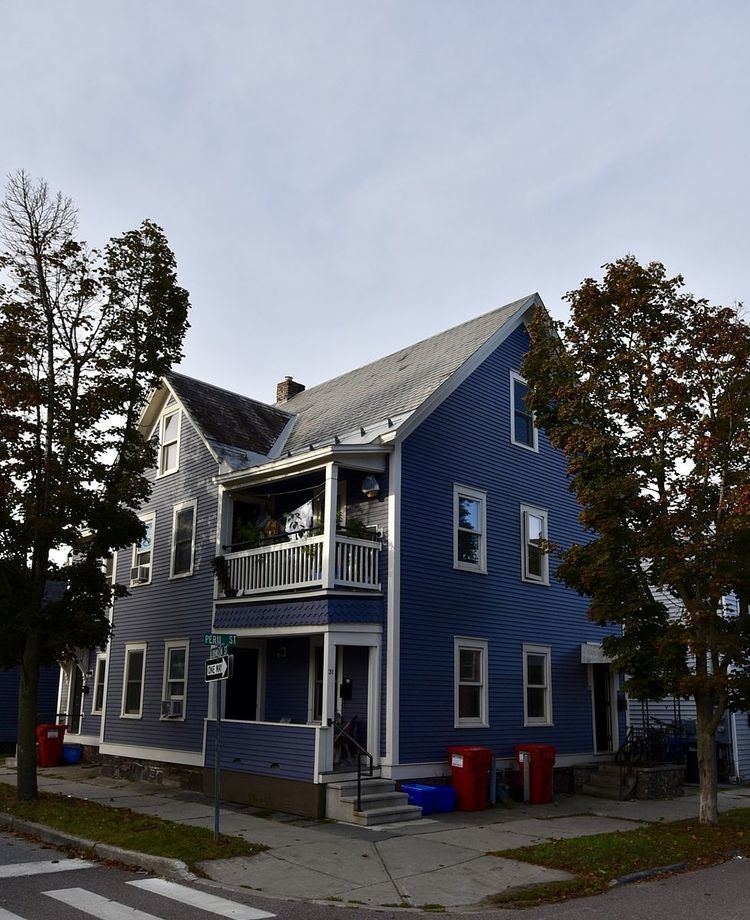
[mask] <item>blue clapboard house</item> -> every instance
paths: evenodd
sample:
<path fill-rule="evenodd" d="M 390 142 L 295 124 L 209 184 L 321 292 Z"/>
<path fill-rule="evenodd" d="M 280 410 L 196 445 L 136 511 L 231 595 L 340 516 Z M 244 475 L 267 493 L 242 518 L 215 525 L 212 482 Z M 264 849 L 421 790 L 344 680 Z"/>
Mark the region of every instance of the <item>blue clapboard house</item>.
<path fill-rule="evenodd" d="M 382 823 L 413 815 L 394 792 L 394 782 L 447 776 L 449 745 L 482 745 L 492 749 L 501 767 L 513 766 L 515 745 L 536 741 L 556 746 L 558 767 L 610 757 L 623 730 L 618 713 L 618 678 L 600 649 L 604 631 L 586 618 L 587 603 L 555 579 L 556 560 L 540 552 L 540 540 L 563 546 L 584 539 L 562 456 L 552 449 L 527 410 L 520 364 L 529 344 L 526 322 L 542 301 L 534 294 L 310 389 L 287 377 L 277 388 L 275 403 L 263 403 L 175 373 L 164 378 L 142 418 L 143 435 L 159 442 L 151 499 L 142 511 L 147 538 L 109 561 L 111 577 L 130 590 L 113 608 L 113 636 L 107 649 L 84 653 L 62 678 L 60 708 L 74 711 L 72 739 L 97 750 L 110 771 L 210 790 L 213 778 L 218 682 L 205 682 L 206 633 L 234 634 L 233 673 L 221 689 L 222 794 L 227 798 L 300 813 Z M 350 781 L 362 751 L 372 756 L 374 774 L 365 815 L 352 816 Z"/>

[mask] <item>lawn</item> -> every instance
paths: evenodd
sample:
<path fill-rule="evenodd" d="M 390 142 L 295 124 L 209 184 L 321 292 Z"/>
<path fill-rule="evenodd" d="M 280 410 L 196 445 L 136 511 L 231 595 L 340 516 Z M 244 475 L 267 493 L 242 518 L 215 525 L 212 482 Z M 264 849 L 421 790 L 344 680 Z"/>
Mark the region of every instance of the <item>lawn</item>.
<path fill-rule="evenodd" d="M 551 883 L 503 892 L 490 899 L 495 904 L 509 906 L 533 906 L 537 904 L 600 893 L 608 888 L 613 881 L 623 876 L 676 864 L 685 864 L 685 868 L 698 868 L 722 862 L 734 855 L 750 856 L 750 809 L 739 809 L 721 815 L 718 827 L 700 827 L 695 819 L 676 822 L 654 824 L 633 830 L 555 841 L 519 849 L 496 851 L 493 855 L 566 871 L 577 877 L 569 881 Z"/>
<path fill-rule="evenodd" d="M 154 855 L 180 859 L 193 869 L 196 863 L 206 860 L 253 855 L 267 848 L 263 845 L 249 842 L 238 837 L 224 836 L 216 844 L 212 830 L 164 820 L 157 817 L 139 814 L 128 809 L 106 807 L 95 802 L 41 792 L 37 801 L 21 802 L 17 799 L 15 787 L 0 784 L 0 811 L 91 840 Z"/>

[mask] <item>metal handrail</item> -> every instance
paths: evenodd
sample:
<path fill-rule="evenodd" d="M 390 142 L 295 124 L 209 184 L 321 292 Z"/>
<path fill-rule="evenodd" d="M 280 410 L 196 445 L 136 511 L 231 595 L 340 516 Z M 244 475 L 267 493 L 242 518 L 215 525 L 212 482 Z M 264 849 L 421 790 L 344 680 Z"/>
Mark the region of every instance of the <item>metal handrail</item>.
<path fill-rule="evenodd" d="M 368 777 L 372 779 L 374 770 L 373 763 L 373 755 L 351 735 L 339 724 L 329 719 L 328 724 L 334 728 L 334 745 L 338 737 L 342 736 L 358 750 L 357 759 L 357 811 L 361 812 L 361 791 L 362 769 L 362 755 L 366 756 L 369 761 Z"/>

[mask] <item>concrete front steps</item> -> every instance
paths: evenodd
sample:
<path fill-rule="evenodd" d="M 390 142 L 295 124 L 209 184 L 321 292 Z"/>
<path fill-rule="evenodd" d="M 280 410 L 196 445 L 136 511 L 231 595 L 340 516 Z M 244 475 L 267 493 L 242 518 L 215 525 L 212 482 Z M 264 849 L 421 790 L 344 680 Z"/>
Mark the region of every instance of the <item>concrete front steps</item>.
<path fill-rule="evenodd" d="M 636 772 L 633 768 L 606 763 L 588 766 L 575 768 L 575 782 L 576 792 L 601 798 L 616 800 L 625 800 L 634 796 L 637 779 Z"/>
<path fill-rule="evenodd" d="M 395 782 L 385 779 L 367 778 L 362 780 L 361 810 L 357 812 L 357 782 L 349 780 L 326 784 L 326 817 L 339 821 L 366 826 L 386 824 L 415 820 L 422 817 L 421 807 L 409 805 L 407 794 L 395 791 Z"/>

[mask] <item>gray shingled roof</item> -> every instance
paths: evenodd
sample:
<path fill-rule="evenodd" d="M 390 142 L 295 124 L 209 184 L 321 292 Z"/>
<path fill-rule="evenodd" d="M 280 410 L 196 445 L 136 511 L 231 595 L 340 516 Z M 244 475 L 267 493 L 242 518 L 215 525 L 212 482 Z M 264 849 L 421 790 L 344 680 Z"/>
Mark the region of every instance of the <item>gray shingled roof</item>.
<path fill-rule="evenodd" d="M 166 378 L 187 411 L 206 439 L 218 453 L 227 445 L 265 455 L 269 452 L 289 420 L 289 414 L 285 411 L 172 371 Z"/>
<path fill-rule="evenodd" d="M 284 411 L 298 415 L 284 450 L 293 451 L 366 425 L 416 409 L 423 402 L 528 301 L 525 297 L 345 374 L 305 390 L 283 404 Z"/>

